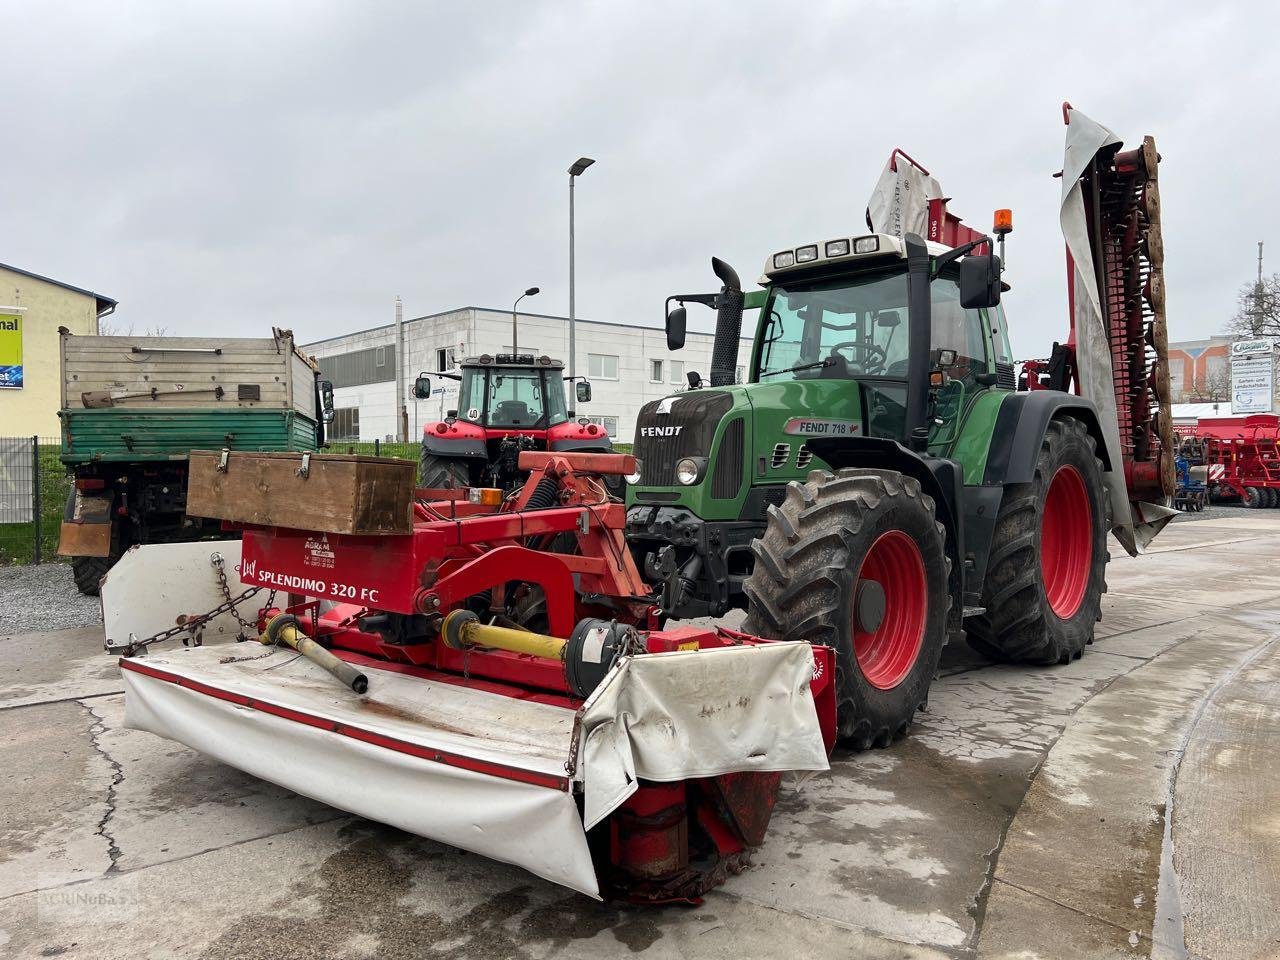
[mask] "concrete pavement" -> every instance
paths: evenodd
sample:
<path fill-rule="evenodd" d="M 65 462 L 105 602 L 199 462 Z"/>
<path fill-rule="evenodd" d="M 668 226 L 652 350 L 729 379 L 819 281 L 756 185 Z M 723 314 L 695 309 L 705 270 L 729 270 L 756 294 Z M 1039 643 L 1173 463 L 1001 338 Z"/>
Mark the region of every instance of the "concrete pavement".
<path fill-rule="evenodd" d="M 276 788 L 148 734 L 123 729 L 119 679 L 94 630 L 0 637 L 0 840 L 0 957 L 496 957 L 719 956 L 1022 957 L 1185 955 L 1230 958 L 1280 954 L 1275 904 L 1280 898 L 1280 775 L 1274 761 L 1280 728 L 1280 516 L 1251 511 L 1236 517 L 1173 524 L 1148 557 L 1113 559 L 1098 640 L 1083 659 L 1067 666 L 1036 670 L 990 665 L 964 649 L 948 649 L 929 707 L 907 739 L 882 752 L 837 755 L 831 773 L 786 790 L 754 867 L 717 890 L 700 909 L 643 909 L 591 902 L 512 868 L 355 818 Z"/>

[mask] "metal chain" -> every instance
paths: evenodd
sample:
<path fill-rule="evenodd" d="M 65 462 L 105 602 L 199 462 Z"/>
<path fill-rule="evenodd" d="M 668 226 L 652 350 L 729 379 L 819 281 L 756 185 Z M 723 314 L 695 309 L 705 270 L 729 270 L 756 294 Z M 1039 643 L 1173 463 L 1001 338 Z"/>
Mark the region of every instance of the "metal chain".
<path fill-rule="evenodd" d="M 184 646 L 202 646 L 202 639 L 197 630 L 222 614 L 230 612 L 242 629 L 237 639 L 246 640 L 257 635 L 257 624 L 246 619 L 239 613 L 238 606 L 261 591 L 261 587 L 254 586 L 245 588 L 238 596 L 232 597 L 225 569 L 225 558 L 217 551 L 211 554 L 210 561 L 217 578 L 219 589 L 224 599 L 222 603 L 204 614 L 186 618 L 176 626 L 162 631 L 142 640 L 132 640 L 123 648 L 123 655 L 128 657 L 137 655 L 153 644 L 187 634 L 181 638 Z M 268 596 L 266 610 L 274 606 L 276 591 L 272 589 Z M 248 631 L 250 636 L 246 637 L 243 631 Z"/>
<path fill-rule="evenodd" d="M 238 597 L 228 599 L 207 613 L 197 616 L 187 618 L 180 624 L 142 640 L 133 640 L 124 648 L 123 655 L 127 657 L 136 655 L 152 644 L 176 637 L 184 633 L 190 635 L 183 638 L 183 645 L 189 645 L 188 639 L 194 640 L 194 646 L 202 646 L 202 640 L 194 631 L 223 613 L 235 610 L 236 605 L 260 592 L 261 587 L 247 587 Z"/>
<path fill-rule="evenodd" d="M 225 561 L 221 553 L 215 551 L 210 558 L 213 567 L 225 602 L 232 603 L 231 595 L 225 568 Z M 229 610 L 244 631 L 248 631 L 252 636 L 256 636 L 258 632 L 256 622 L 247 621 L 239 612 L 234 603 Z M 265 608 L 270 610 L 274 605 L 276 590 L 271 590 Z M 238 639 L 244 640 L 251 639 L 242 633 Z"/>

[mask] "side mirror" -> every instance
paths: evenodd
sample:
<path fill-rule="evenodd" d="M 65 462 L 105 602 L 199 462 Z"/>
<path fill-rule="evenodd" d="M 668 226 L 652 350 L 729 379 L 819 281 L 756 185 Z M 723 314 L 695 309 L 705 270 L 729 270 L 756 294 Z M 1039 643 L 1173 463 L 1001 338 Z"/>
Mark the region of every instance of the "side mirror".
<path fill-rule="evenodd" d="M 321 413 L 323 422 L 330 423 L 334 418 L 334 389 L 331 381 L 325 380 L 319 382 L 319 388 L 321 404 Z"/>
<path fill-rule="evenodd" d="M 674 351 L 684 348 L 686 339 L 687 312 L 685 306 L 677 306 L 667 314 L 665 325 L 667 346 L 669 350 Z"/>
<path fill-rule="evenodd" d="M 690 371 L 685 375 L 690 389 L 699 389 L 702 387 L 703 383 L 701 376 L 697 371 Z"/>
<path fill-rule="evenodd" d="M 425 400 L 430 398 L 431 392 L 430 378 L 424 374 L 420 374 L 415 380 L 413 390 L 413 395 L 416 399 Z"/>
<path fill-rule="evenodd" d="M 1001 296 L 1000 261 L 999 256 L 991 255 L 965 257 L 960 263 L 960 298 L 962 307 L 966 309 L 990 308 L 999 305 Z"/>
<path fill-rule="evenodd" d="M 584 380 L 576 381 L 575 390 L 576 402 L 581 403 L 591 402 L 592 397 L 592 391 L 591 382 Z"/>

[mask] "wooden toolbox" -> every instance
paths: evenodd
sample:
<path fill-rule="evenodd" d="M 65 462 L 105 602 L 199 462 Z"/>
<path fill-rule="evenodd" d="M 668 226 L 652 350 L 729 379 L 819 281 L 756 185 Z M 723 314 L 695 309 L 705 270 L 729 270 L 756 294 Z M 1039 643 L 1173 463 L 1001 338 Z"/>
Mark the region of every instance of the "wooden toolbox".
<path fill-rule="evenodd" d="M 191 451 L 187 514 L 242 523 L 341 534 L 370 535 L 410 534 L 412 527 L 412 505 L 417 465 L 407 460 L 354 455 L 335 455 L 289 452 L 266 453 L 223 451 Z"/>

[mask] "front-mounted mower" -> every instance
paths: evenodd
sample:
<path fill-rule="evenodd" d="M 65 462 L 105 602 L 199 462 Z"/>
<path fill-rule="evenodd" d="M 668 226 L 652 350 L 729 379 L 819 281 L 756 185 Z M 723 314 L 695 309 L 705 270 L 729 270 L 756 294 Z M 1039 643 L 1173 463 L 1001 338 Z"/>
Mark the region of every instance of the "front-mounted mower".
<path fill-rule="evenodd" d="M 573 410 L 566 404 L 564 366 L 561 361 L 529 354 L 471 356 L 462 362 L 459 373 L 440 373 L 435 376 L 459 381 L 457 404 L 441 421 L 428 423 L 424 428 L 419 468 L 419 483 L 428 488 L 494 487 L 509 490 L 523 482 L 527 474 L 518 467 L 519 454 L 528 451 L 580 452 L 611 452 L 612 442 L 603 426 L 574 419 Z M 431 397 L 430 377 L 424 373 L 415 380 L 414 395 L 422 400 Z M 582 378 L 573 385 L 577 403 L 591 400 L 591 384 Z M 622 482 L 610 476 L 609 483 L 620 494 Z"/>
<path fill-rule="evenodd" d="M 841 735 L 861 747 L 884 744 L 903 731 L 926 696 L 944 644 L 965 634 L 974 647 L 997 660 L 1052 664 L 1080 657 L 1100 617 L 1109 530 L 1128 548 L 1153 535 L 1166 510 L 1139 501 L 1163 502 L 1172 491 L 1155 148 L 1151 140 L 1127 152 L 1109 132 L 1068 108 L 1068 166 L 1064 175 L 1063 220 L 1072 272 L 1072 334 L 1031 390 L 1018 391 L 1001 299 L 1007 287 L 992 242 L 948 213 L 939 189 L 919 211 L 872 202 L 885 218 L 867 233 L 805 244 L 775 253 L 765 262 L 748 383 L 734 385 L 733 367 L 746 295 L 729 265 L 713 259 L 719 293 L 672 299 L 710 303 L 718 312 L 710 385 L 645 405 L 639 416 L 634 450 L 640 469 L 628 497 L 628 539 L 670 616 L 718 615 L 744 607 L 751 634 L 826 644 L 836 649 Z M 886 175 L 937 186 L 922 168 L 896 150 Z M 684 344 L 684 305 L 667 312 L 670 348 Z M 890 232 L 917 213 L 922 235 Z M 1001 210 L 994 231 L 1002 243 L 1013 218 Z"/>
<path fill-rule="evenodd" d="M 530 478 L 514 495 L 495 488 L 412 489 L 411 463 L 370 458 L 310 457 L 304 466 L 278 455 L 233 454 L 192 458 L 203 511 L 243 530 L 243 540 L 216 543 L 226 588 L 217 586 L 206 544 L 184 544 L 187 577 L 157 595 L 156 584 L 174 576 L 177 555 L 163 547 L 131 551 L 103 584 L 109 646 L 123 653 L 127 725 L 173 739 L 240 769 L 345 810 L 510 863 L 582 892 L 649 902 L 692 901 L 742 867 L 765 834 L 784 771 L 825 769 L 835 729 L 831 650 L 807 644 L 771 642 L 714 626 L 657 630 L 657 609 L 625 546 L 623 506 L 604 492 L 600 478 L 634 471 L 633 458 L 620 454 L 524 452 L 518 465 Z M 265 644 L 197 646 L 237 604 L 244 638 Z M 147 651 L 179 633 L 193 648 Z M 161 631 L 146 637 L 140 627 L 148 615 Z"/>

